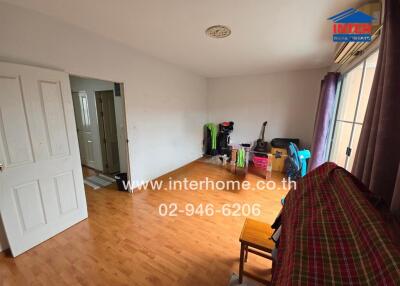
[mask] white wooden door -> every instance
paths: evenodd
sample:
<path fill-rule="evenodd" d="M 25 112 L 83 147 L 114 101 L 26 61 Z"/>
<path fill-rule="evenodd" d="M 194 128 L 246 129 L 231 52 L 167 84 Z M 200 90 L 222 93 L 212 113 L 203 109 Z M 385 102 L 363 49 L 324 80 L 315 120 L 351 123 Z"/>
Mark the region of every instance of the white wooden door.
<path fill-rule="evenodd" d="M 80 148 L 81 160 L 84 165 L 94 168 L 96 168 L 96 162 L 94 152 L 94 144 L 92 128 L 92 124 L 90 115 L 89 104 L 89 99 L 86 91 L 81 91 L 77 92 L 72 92 L 76 123 L 76 127 L 78 135 L 79 146 Z"/>
<path fill-rule="evenodd" d="M 27 66 L 0 62 L 0 162 L 3 166 L 0 175 L 0 210 L 12 254 L 16 256 L 44 241 L 87 217 L 87 211 L 75 124 L 73 107 L 68 75 L 62 72 Z"/>

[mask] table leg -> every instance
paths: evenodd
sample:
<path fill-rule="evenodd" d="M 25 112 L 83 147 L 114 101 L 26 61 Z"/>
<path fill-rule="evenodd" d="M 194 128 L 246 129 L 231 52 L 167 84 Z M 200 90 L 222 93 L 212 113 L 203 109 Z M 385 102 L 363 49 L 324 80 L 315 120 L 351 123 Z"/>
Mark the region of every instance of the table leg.
<path fill-rule="evenodd" d="M 240 257 L 239 274 L 239 284 L 242 284 L 243 280 L 243 276 L 244 264 L 245 245 L 242 243 L 241 242 Z"/>
<path fill-rule="evenodd" d="M 248 256 L 248 247 L 246 244 L 245 251 L 245 255 L 244 262 L 247 262 Z"/>

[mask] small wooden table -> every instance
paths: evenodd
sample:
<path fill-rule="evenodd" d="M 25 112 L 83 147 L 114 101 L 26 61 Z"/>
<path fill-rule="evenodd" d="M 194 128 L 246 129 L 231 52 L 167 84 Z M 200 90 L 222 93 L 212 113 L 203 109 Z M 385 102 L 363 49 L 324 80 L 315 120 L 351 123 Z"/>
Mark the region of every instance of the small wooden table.
<path fill-rule="evenodd" d="M 246 218 L 239 240 L 241 244 L 240 256 L 239 277 L 239 281 L 240 285 L 243 281 L 244 269 L 244 263 L 247 262 L 248 252 L 252 253 L 270 260 L 272 260 L 272 251 L 275 247 L 275 244 L 271 237 L 274 231 L 269 224 L 264 223 L 250 218 Z M 261 279 L 266 283 L 265 279 Z"/>

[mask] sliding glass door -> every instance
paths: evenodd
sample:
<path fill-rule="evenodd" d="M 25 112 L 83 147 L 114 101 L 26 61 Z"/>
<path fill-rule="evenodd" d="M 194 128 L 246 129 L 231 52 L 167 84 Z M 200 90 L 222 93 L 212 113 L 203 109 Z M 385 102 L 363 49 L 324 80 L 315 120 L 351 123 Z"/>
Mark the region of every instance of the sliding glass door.
<path fill-rule="evenodd" d="M 343 76 L 340 83 L 339 97 L 330 150 L 329 160 L 351 171 L 363 123 L 372 84 L 377 62 L 378 50 L 365 60 Z"/>

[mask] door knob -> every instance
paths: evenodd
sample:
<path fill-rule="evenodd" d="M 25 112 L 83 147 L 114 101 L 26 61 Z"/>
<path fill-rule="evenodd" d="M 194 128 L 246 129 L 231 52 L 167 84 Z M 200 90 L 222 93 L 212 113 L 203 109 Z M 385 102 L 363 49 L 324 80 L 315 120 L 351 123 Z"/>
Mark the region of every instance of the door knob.
<path fill-rule="evenodd" d="M 0 164 L 0 171 L 1 173 L 4 169 L 4 166 L 1 162 Z"/>

